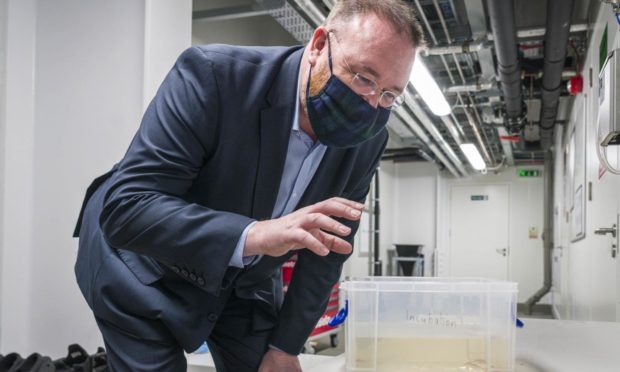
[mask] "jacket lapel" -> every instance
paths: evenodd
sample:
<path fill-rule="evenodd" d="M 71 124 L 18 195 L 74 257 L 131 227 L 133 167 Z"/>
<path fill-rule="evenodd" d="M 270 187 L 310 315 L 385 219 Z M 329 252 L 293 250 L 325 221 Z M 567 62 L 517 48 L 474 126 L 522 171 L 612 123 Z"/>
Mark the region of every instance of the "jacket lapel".
<path fill-rule="evenodd" d="M 283 171 L 288 146 L 288 142 L 290 134 L 290 120 L 292 120 L 293 112 L 289 107 L 271 107 L 261 111 L 259 161 L 255 186 L 252 215 L 259 220 L 270 218 L 274 207 Z"/>
<path fill-rule="evenodd" d="M 289 55 L 284 62 L 267 95 L 268 107 L 262 110 L 259 125 L 260 140 L 258 166 L 253 199 L 252 216 L 259 220 L 271 218 L 284 168 L 295 107 L 298 103 L 296 100 L 298 75 L 303 49 L 302 47 Z"/>
<path fill-rule="evenodd" d="M 348 175 L 343 173 L 344 170 L 341 166 L 347 153 L 345 149 L 328 148 L 326 151 L 320 164 L 302 196 L 296 208 L 301 208 L 337 195 L 344 187 L 344 182 Z"/>

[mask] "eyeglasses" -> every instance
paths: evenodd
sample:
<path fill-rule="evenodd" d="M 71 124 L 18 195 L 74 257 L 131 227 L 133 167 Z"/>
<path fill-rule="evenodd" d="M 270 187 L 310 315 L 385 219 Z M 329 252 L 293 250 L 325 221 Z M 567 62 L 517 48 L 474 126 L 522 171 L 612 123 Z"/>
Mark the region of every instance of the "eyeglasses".
<path fill-rule="evenodd" d="M 333 34 L 339 49 L 341 52 L 348 71 L 353 76 L 352 83 L 352 89 L 358 94 L 362 96 L 373 96 L 380 93 L 379 102 L 378 102 L 381 107 L 388 109 L 393 109 L 401 105 L 404 101 L 404 94 L 398 95 L 393 92 L 386 90 L 380 91 L 378 85 L 375 80 L 360 73 L 353 72 L 342 49 L 339 45 L 339 41 L 337 35 L 332 31 L 328 31 L 328 36 Z"/>

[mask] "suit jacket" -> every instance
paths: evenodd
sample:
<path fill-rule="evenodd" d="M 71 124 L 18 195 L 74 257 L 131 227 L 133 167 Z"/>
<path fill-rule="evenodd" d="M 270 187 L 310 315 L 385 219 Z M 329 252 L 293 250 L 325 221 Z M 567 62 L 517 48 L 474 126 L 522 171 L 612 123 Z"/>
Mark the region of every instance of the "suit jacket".
<path fill-rule="evenodd" d="M 296 100 L 297 82 L 303 47 L 241 47 L 212 45 L 191 48 L 182 53 L 146 111 L 139 129 L 122 161 L 110 172 L 96 180 L 87 192 L 75 235 L 81 235 L 79 256 L 87 256 L 98 250 L 112 250 L 133 274 L 128 280 L 138 280 L 142 285 L 151 287 L 169 271 L 181 278 L 182 285 L 175 285 L 173 296 L 183 299 L 183 312 L 162 300 L 143 304 L 165 321 L 183 347 L 189 352 L 199 346 L 211 329 L 228 291 L 234 289 L 239 297 L 259 299 L 269 305 L 276 320 L 269 339 L 273 345 L 292 354 L 298 353 L 326 306 L 331 288 L 340 276 L 342 265 L 348 256 L 332 253 L 322 258 L 307 250 L 301 250 L 286 298 L 282 297 L 280 266 L 291 254 L 280 257 L 264 256 L 257 264 L 245 269 L 231 268 L 228 264 L 243 230 L 251 221 L 269 219 L 272 213 L 282 176 Z M 298 208 L 337 196 L 359 201 L 364 200 L 388 137 L 385 128 L 377 136 L 352 149 L 328 149 L 299 203 Z M 88 270 L 76 268 L 79 283 L 88 300 L 93 291 L 109 293 L 97 283 L 105 274 L 92 275 L 93 265 Z M 84 212 L 95 190 L 101 194 L 100 207 L 93 206 L 91 212 Z M 359 223 L 344 220 L 353 229 L 347 241 L 352 242 Z M 115 280 L 125 274 L 115 273 Z"/>

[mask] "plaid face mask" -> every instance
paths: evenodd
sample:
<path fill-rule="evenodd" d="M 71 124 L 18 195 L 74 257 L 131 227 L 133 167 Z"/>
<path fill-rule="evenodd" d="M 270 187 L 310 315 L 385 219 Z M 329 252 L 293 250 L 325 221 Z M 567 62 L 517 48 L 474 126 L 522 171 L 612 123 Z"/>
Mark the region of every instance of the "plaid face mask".
<path fill-rule="evenodd" d="M 331 75 L 326 84 L 317 95 L 310 97 L 309 91 L 312 66 L 310 70 L 306 90 L 306 104 L 310 122 L 313 130 L 320 142 L 328 147 L 343 148 L 354 147 L 374 137 L 384 128 L 391 111 L 380 106 L 376 109 L 372 106 L 334 75 L 332 68 L 331 52 L 328 48 L 328 56 Z"/>

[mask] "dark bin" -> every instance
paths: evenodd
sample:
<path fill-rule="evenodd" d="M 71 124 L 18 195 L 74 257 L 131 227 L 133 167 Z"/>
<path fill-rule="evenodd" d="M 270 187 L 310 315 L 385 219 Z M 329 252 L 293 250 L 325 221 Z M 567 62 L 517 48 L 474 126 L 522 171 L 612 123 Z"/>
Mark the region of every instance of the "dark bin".
<path fill-rule="evenodd" d="M 423 246 L 422 244 L 394 244 L 396 251 L 397 255 L 401 257 L 424 257 L 421 250 Z M 412 276 L 415 262 L 398 262 L 401 266 L 404 276 Z"/>

